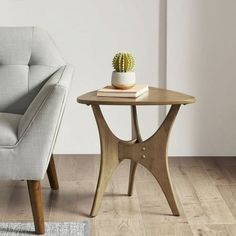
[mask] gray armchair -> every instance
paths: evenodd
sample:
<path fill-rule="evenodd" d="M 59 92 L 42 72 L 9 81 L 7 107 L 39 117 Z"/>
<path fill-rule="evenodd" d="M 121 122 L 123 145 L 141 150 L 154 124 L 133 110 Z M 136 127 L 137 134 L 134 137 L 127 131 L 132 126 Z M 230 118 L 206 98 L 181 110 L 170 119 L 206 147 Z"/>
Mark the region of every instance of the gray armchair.
<path fill-rule="evenodd" d="M 34 221 L 36 234 L 44 234 L 44 222 L 40 182 L 44 177 L 47 170 L 50 184 L 52 189 L 58 189 L 58 183 L 52 153 L 63 113 L 73 71 L 72 67 L 66 64 L 59 54 L 53 42 L 45 31 L 37 28 L 27 27 L 0 27 L 0 179 L 4 180 L 27 180 Z"/>

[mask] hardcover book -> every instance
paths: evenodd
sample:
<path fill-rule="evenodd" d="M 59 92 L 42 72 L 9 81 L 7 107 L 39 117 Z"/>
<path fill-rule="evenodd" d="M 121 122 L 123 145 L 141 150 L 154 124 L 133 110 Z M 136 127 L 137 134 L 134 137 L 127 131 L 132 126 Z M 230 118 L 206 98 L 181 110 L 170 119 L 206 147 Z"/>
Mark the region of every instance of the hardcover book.
<path fill-rule="evenodd" d="M 111 86 L 107 86 L 101 89 L 97 90 L 97 96 L 114 97 L 124 97 L 135 98 L 147 92 L 148 92 L 148 85 L 144 84 L 137 84 L 132 87 L 132 88 L 124 90 L 125 89 L 116 89 L 115 87 Z"/>

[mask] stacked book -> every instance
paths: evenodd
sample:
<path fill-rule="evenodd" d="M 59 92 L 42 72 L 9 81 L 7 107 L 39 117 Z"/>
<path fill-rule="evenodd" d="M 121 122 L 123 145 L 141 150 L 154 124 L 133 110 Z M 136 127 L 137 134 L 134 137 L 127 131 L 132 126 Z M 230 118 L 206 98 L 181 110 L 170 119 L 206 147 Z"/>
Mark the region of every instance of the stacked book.
<path fill-rule="evenodd" d="M 110 97 L 121 97 L 132 98 L 136 98 L 145 93 L 148 92 L 148 85 L 141 84 L 137 84 L 132 87 L 133 88 L 127 89 L 118 89 L 112 86 L 107 86 L 101 89 L 97 90 L 97 96 Z"/>

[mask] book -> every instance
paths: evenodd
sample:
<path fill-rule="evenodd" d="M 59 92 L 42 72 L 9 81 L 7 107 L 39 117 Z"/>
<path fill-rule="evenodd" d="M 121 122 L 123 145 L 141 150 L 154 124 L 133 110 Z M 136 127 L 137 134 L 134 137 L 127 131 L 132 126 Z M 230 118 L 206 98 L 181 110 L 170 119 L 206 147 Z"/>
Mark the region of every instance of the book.
<path fill-rule="evenodd" d="M 107 86 L 101 89 L 97 90 L 97 96 L 114 97 L 121 97 L 136 98 L 141 95 L 148 91 L 148 85 L 144 84 L 137 84 L 132 87 L 132 88 L 124 90 L 125 89 L 116 89 L 115 87 L 111 86 Z"/>

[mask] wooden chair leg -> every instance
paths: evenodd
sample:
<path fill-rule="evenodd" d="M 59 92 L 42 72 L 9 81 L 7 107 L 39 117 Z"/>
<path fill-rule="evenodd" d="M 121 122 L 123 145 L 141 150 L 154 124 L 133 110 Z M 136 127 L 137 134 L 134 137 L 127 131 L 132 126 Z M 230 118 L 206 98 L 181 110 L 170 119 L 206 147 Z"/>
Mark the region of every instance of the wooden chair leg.
<path fill-rule="evenodd" d="M 55 166 L 53 155 L 52 155 L 47 169 L 47 173 L 49 181 L 51 188 L 52 189 L 54 190 L 58 190 L 59 188 L 58 180 Z"/>
<path fill-rule="evenodd" d="M 31 205 L 34 222 L 36 234 L 44 234 L 45 232 L 44 219 L 44 215 L 42 202 L 41 187 L 40 181 L 30 180 L 27 181 L 27 182 L 29 194 Z"/>

